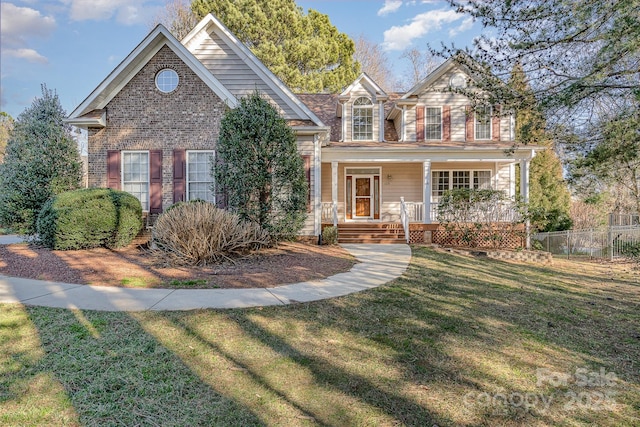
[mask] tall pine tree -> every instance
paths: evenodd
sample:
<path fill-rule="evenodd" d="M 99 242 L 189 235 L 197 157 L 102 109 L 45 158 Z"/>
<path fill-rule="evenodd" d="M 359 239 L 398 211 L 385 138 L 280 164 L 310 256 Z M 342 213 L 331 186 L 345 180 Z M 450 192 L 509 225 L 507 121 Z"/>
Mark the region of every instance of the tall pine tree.
<path fill-rule="evenodd" d="M 277 76 L 293 91 L 314 93 L 338 91 L 352 83 L 360 72 L 360 64 L 354 60 L 355 44 L 348 35 L 341 33 L 331 23 L 328 16 L 312 9 L 305 15 L 293 0 L 193 0 L 191 9 L 201 18 L 210 12 L 218 18 Z"/>
<path fill-rule="evenodd" d="M 563 178 L 562 164 L 555 151 L 553 140 L 546 131 L 546 124 L 543 114 L 537 109 L 534 95 L 528 84 L 522 67 L 519 63 L 514 66 L 510 81 L 510 86 L 522 99 L 521 105 L 526 106 L 516 111 L 516 139 L 520 144 L 545 146 L 545 150 L 539 151 L 531 162 L 530 169 L 530 181 L 529 210 L 532 215 L 531 221 L 533 226 L 542 231 L 551 231 L 564 230 L 571 227 L 570 212 L 570 194 L 566 183 Z"/>
<path fill-rule="evenodd" d="M 7 145 L 4 161 L 0 166 L 0 223 L 30 235 L 35 232 L 35 221 L 42 206 L 53 195 L 80 187 L 81 179 L 81 163 L 76 141 L 71 136 L 70 127 L 62 121 L 66 115 L 55 92 L 42 85 L 42 98 L 36 98 L 31 105 L 20 114 L 16 120 Z"/>

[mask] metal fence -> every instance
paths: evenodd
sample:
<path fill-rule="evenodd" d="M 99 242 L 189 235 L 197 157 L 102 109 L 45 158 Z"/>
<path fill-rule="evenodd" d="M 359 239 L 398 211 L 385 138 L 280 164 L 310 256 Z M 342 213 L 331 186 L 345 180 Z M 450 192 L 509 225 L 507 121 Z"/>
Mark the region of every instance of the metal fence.
<path fill-rule="evenodd" d="M 603 230 L 574 230 L 533 234 L 531 237 L 532 245 L 555 255 L 565 255 L 569 258 L 574 257 L 583 257 L 609 259 L 614 259 L 627 257 L 630 248 L 640 246 L 640 226 L 616 226 Z"/>

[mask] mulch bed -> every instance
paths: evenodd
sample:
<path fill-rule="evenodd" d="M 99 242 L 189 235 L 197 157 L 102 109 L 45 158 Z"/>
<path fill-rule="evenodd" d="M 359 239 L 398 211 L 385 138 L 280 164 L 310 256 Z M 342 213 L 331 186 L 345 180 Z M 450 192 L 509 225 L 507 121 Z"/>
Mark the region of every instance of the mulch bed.
<path fill-rule="evenodd" d="M 69 283 L 127 287 L 200 288 L 265 288 L 323 278 L 348 270 L 355 264 L 355 259 L 343 249 L 337 246 L 319 246 L 296 242 L 286 242 L 275 248 L 266 249 L 236 260 L 205 267 L 187 267 L 167 265 L 166 261 L 141 246 L 134 245 L 117 251 L 104 248 L 74 251 L 53 251 L 45 248 L 24 244 L 0 245 L 0 275 L 12 276 Z"/>

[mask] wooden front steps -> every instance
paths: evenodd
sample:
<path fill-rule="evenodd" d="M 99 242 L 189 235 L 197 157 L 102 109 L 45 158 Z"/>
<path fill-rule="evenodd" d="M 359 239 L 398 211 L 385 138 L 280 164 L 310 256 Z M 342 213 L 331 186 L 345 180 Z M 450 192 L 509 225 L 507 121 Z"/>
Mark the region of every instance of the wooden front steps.
<path fill-rule="evenodd" d="M 406 243 L 405 235 L 401 224 L 391 223 L 340 223 L 338 226 L 338 243 L 363 243 L 398 244 Z"/>

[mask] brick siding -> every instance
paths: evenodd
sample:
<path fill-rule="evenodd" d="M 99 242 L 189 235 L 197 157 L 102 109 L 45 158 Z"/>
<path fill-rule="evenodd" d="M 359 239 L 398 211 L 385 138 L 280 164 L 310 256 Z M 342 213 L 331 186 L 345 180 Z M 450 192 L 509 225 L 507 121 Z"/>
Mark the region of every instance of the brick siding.
<path fill-rule="evenodd" d="M 163 209 L 173 204 L 173 149 L 214 149 L 219 135 L 220 122 L 226 109 L 224 102 L 187 66 L 173 52 L 169 47 L 164 46 L 109 103 L 106 107 L 106 127 L 102 129 L 89 129 L 88 157 L 89 169 L 88 183 L 90 187 L 107 187 L 107 150 L 163 150 Z M 159 91 L 155 86 L 155 76 L 157 72 L 169 67 L 179 74 L 179 85 L 173 92 L 166 94 Z"/>

